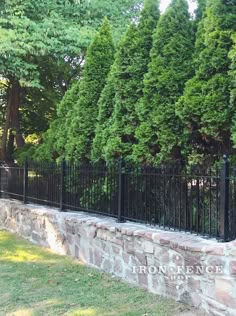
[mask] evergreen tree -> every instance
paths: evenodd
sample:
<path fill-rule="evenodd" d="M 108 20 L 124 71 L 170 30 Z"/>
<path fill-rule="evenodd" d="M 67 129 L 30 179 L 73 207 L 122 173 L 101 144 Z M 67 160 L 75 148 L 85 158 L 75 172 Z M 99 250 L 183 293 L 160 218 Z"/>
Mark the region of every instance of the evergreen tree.
<path fill-rule="evenodd" d="M 102 134 L 101 137 L 98 133 L 94 141 L 94 146 L 98 147 L 96 143 L 98 139 L 102 140 L 101 146 L 103 150 L 106 161 L 122 155 L 128 159 L 132 149 L 132 145 L 135 141 L 135 131 L 138 121 L 135 111 L 135 106 L 138 100 L 142 96 L 143 82 L 144 75 L 147 71 L 148 64 L 150 60 L 150 52 L 152 45 L 152 35 L 157 23 L 159 16 L 158 4 L 156 0 L 146 0 L 140 19 L 139 23 L 136 27 L 133 23 L 129 28 L 121 42 L 119 48 L 108 82 L 101 100 L 99 104 L 101 109 L 100 114 L 99 121 L 102 122 L 103 129 L 99 128 L 98 122 L 98 128 Z M 115 97 L 113 101 L 113 105 L 114 109 L 112 113 L 112 117 L 107 120 L 106 125 L 101 121 L 104 110 L 112 102 L 107 98 L 111 92 Z M 104 97 L 110 103 L 104 106 Z"/>
<path fill-rule="evenodd" d="M 58 105 L 56 118 L 52 121 L 48 130 L 44 133 L 43 138 L 43 144 L 38 147 L 35 152 L 34 157 L 35 160 L 50 160 L 57 157 L 61 159 L 65 157 L 65 146 L 67 142 L 69 126 L 70 126 L 73 114 L 74 104 L 78 101 L 79 91 L 79 81 L 76 81 L 68 91 L 65 94 L 62 100 Z"/>
<path fill-rule="evenodd" d="M 194 68 L 196 68 L 199 66 L 195 63 L 197 63 L 199 55 L 201 51 L 204 47 L 204 34 L 203 30 L 204 26 L 204 21 L 203 17 L 205 13 L 207 0 L 197 0 L 197 4 L 198 4 L 197 8 L 195 11 L 195 20 L 194 18 L 193 23 L 195 38 L 195 48 L 194 53 L 193 62 L 195 62 Z"/>
<path fill-rule="evenodd" d="M 148 72 L 145 77 L 144 82 L 144 97 L 138 102 L 136 110 L 141 122 L 135 133 L 138 140 L 138 144 L 134 145 L 134 151 L 133 156 L 136 161 L 142 161 L 151 163 L 155 163 L 171 156 L 178 157 L 179 153 L 176 137 L 180 128 L 175 115 L 175 101 L 182 95 L 185 83 L 192 75 L 193 32 L 186 0 L 173 0 L 170 6 L 167 10 L 161 17 L 154 34 L 154 40 L 153 47 L 151 51 L 151 61 L 148 68 Z"/>
<path fill-rule="evenodd" d="M 127 124 L 127 119 L 133 120 L 135 125 L 136 120 L 132 112 L 127 113 L 122 107 L 122 105 L 126 104 L 135 97 L 137 92 L 132 90 L 131 85 L 135 75 L 135 69 L 132 68 L 132 63 L 137 50 L 137 27 L 133 24 L 131 24 L 120 44 L 111 76 L 113 83 L 115 93 L 113 103 L 113 109 L 111 117 L 108 119 L 106 128 L 103 132 L 103 144 L 105 145 L 102 149 L 105 160 L 107 161 L 120 156 L 123 154 L 127 156 L 127 152 L 124 154 L 125 150 L 124 145 L 120 136 L 122 133 L 127 134 L 129 126 L 124 126 L 125 118 Z M 135 90 L 134 85 L 133 88 Z"/>
<path fill-rule="evenodd" d="M 109 130 L 110 122 L 114 108 L 115 94 L 115 82 L 114 77 L 116 62 L 113 65 L 108 77 L 106 84 L 101 94 L 98 104 L 99 111 L 97 121 L 95 132 L 95 136 L 93 140 L 91 156 L 91 159 L 96 161 L 104 158 L 104 149 L 106 144 L 109 137 Z"/>
<path fill-rule="evenodd" d="M 74 106 L 72 119 L 68 131 L 66 149 L 66 158 L 78 160 L 86 159 L 90 157 L 91 145 L 94 135 L 96 120 L 98 113 L 98 108 L 97 104 L 101 93 L 105 85 L 106 79 L 114 59 L 114 46 L 109 22 L 106 18 L 94 40 L 88 50 L 82 78 L 80 83 L 78 101 Z"/>
<path fill-rule="evenodd" d="M 230 132 L 234 108 L 230 102 L 230 92 L 231 80 L 229 70 L 231 62 L 229 56 L 229 52 L 232 47 L 232 34 L 236 29 L 236 4 L 235 0 L 210 0 L 207 7 L 204 19 L 198 34 L 200 44 L 200 53 L 196 64 L 197 66 L 195 76 L 187 82 L 183 97 L 179 100 L 176 113 L 182 121 L 183 127 L 183 132 L 179 140 L 183 148 L 182 152 L 189 162 L 194 163 L 203 159 L 212 159 L 217 158 L 225 153 L 231 153 Z"/>
<path fill-rule="evenodd" d="M 207 0 L 197 0 L 197 9 L 195 11 L 195 20 L 197 23 L 202 20 L 206 7 Z"/>
<path fill-rule="evenodd" d="M 231 83 L 231 97 L 230 104 L 231 102 L 231 107 L 235 109 L 236 105 L 236 34 L 234 34 L 233 41 L 234 39 L 234 44 L 229 56 L 231 56 L 230 57 L 232 61 L 230 73 Z M 235 149 L 236 147 L 236 114 L 235 112 L 234 117 L 232 129 L 232 138 L 234 146 Z"/>

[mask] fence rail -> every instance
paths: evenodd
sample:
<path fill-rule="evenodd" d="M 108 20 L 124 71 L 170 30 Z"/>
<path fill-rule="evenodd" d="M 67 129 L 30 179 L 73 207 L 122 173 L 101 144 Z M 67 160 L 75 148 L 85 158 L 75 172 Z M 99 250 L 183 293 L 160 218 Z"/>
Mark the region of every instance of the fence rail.
<path fill-rule="evenodd" d="M 67 209 L 96 213 L 116 218 L 120 223 L 127 220 L 154 225 L 162 228 L 181 231 L 186 231 L 204 236 L 215 237 L 222 241 L 228 241 L 236 239 L 236 169 L 231 167 L 225 156 L 221 169 L 200 167 L 189 170 L 178 166 L 146 167 L 134 167 L 126 165 L 121 161 L 116 165 L 108 166 L 101 164 L 70 164 L 63 162 L 59 165 L 52 163 L 25 163 L 24 167 L 15 166 L 11 168 L 5 165 L 0 166 L 1 186 L 1 195 L 20 200 L 26 203 L 36 203 L 56 207 L 63 211 Z"/>

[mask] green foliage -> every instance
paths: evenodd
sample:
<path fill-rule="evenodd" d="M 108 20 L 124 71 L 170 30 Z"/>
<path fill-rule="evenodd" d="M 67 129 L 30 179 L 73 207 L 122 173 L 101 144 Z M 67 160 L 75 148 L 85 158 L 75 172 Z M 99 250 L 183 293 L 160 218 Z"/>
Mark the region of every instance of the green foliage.
<path fill-rule="evenodd" d="M 205 158 L 216 159 L 225 153 L 232 154 L 232 147 L 230 143 L 230 127 L 232 123 L 232 118 L 235 111 L 233 103 L 230 103 L 230 94 L 231 80 L 229 72 L 231 62 L 229 56 L 229 52 L 232 47 L 232 33 L 236 31 L 236 8 L 235 1 L 213 0 L 209 2 L 203 22 L 200 25 L 200 29 L 197 36 L 201 39 L 196 43 L 202 43 L 200 46 L 195 76 L 187 82 L 183 97 L 179 100 L 176 112 L 183 124 L 183 131 L 179 140 L 182 148 L 182 154 L 188 161 L 197 160 L 193 157 Z"/>
<path fill-rule="evenodd" d="M 161 17 L 154 34 L 154 40 L 153 47 L 151 51 L 151 61 L 148 68 L 148 72 L 145 77 L 144 82 L 144 95 L 138 103 L 136 108 L 141 124 L 136 130 L 136 135 L 138 142 L 134 147 L 133 157 L 137 162 L 144 161 L 155 163 L 173 156 L 178 158 L 178 148 L 177 137 L 180 127 L 180 122 L 177 121 L 175 113 L 175 102 L 182 95 L 185 83 L 192 75 L 193 32 L 188 10 L 188 6 L 186 0 L 173 0 L 170 6 L 165 13 Z"/>
<path fill-rule="evenodd" d="M 80 51 L 86 48 L 92 37 L 95 30 L 101 22 L 101 17 L 105 15 L 112 16 L 112 20 L 117 27 L 118 21 L 122 23 L 122 29 L 126 26 L 129 19 L 135 16 L 139 10 L 139 5 L 140 1 L 135 0 L 117 1 L 113 4 L 108 5 L 107 1 L 65 1 L 48 0 L 41 2 L 34 0 L 27 0 L 23 2 L 16 0 L 4 0 L 2 6 L 0 22 L 0 52 L 1 56 L 0 65 L 0 74 L 7 76 L 13 76 L 20 79 L 22 86 L 40 87 L 39 74 L 38 59 L 43 56 L 52 56 L 62 62 L 66 57 L 79 56 Z"/>
<path fill-rule="evenodd" d="M 77 6 L 73 2 L 49 0 L 40 3 L 33 0 L 19 1 L 15 0 L 11 1 L 5 0 L 3 3 L 0 20 L 0 76 L 6 78 L 9 88 L 7 99 L 9 108 L 11 109 L 9 117 L 10 124 L 5 123 L 5 132 L 13 124 L 17 125 L 18 132 L 23 132 L 25 137 L 36 132 L 40 134 L 48 128 L 48 122 L 52 117 L 54 113 L 56 104 L 62 95 L 62 83 L 58 79 L 64 75 L 65 81 L 72 70 L 72 65 L 66 60 L 81 54 L 81 50 L 85 48 L 87 39 L 87 35 L 78 39 L 79 25 L 76 17 L 72 14 Z M 19 85 L 19 94 L 20 98 L 14 95 L 15 91 L 11 91 L 12 82 L 17 82 Z M 13 123 L 13 113 L 17 119 L 17 123 Z M 24 126 L 20 127 L 18 116 L 20 113 L 20 122 Z M 5 139 L 2 145 L 5 149 Z M 16 102 L 10 101 L 16 99 Z M 68 55 L 68 59 L 64 57 Z"/>
<path fill-rule="evenodd" d="M 85 3 L 87 7 L 86 10 L 86 16 L 85 25 L 94 27 L 95 26 L 100 25 L 101 21 L 101 16 L 106 16 L 111 23 L 113 31 L 113 37 L 115 42 L 118 42 L 123 34 L 124 34 L 131 20 L 135 20 L 139 15 L 143 4 L 143 0 L 118 0 L 114 1 L 106 0 L 86 0 Z"/>
<path fill-rule="evenodd" d="M 25 161 L 28 160 L 32 160 L 32 156 L 33 157 L 35 156 L 36 146 L 32 144 L 26 144 L 23 148 L 19 148 L 15 151 L 14 156 L 14 157 L 17 161 L 17 163 L 21 166 L 23 166 Z"/>
<path fill-rule="evenodd" d="M 78 42 L 77 37 L 78 27 L 70 20 L 71 16 L 70 11 L 74 6 L 68 2 L 59 2 L 51 0 L 44 1 L 42 4 L 37 1 L 29 0 L 23 2 L 15 0 L 11 1 L 5 0 L 3 9 L 0 20 L 0 37 L 1 35 L 0 48 L 1 59 L 0 62 L 0 73 L 7 78 L 12 77 L 19 79 L 22 86 L 40 88 L 41 86 L 39 79 L 40 70 L 38 66 L 38 59 L 44 56 L 54 55 L 54 57 L 61 58 L 65 55 L 65 42 L 67 46 L 68 53 L 73 53 L 78 52 Z"/>
<path fill-rule="evenodd" d="M 61 159 L 65 157 L 65 147 L 67 140 L 69 136 L 68 132 L 73 116 L 73 111 L 75 103 L 78 101 L 79 95 L 79 81 L 76 81 L 72 86 L 65 94 L 62 100 L 59 104 L 57 108 L 57 113 L 56 118 L 52 121 L 48 130 L 44 133 L 43 138 L 43 143 L 36 150 L 34 157 L 35 160 L 50 160 L 53 158 L 61 157 L 59 158 Z"/>
<path fill-rule="evenodd" d="M 131 25 L 120 43 L 113 67 L 102 95 L 99 104 L 99 115 L 97 128 L 93 146 L 93 158 L 104 158 L 108 161 L 123 155 L 127 160 L 132 152 L 132 145 L 135 140 L 134 136 L 136 127 L 139 122 L 135 113 L 135 106 L 138 100 L 142 96 L 143 82 L 144 75 L 147 71 L 147 67 L 150 60 L 150 52 L 152 45 L 152 33 L 156 26 L 160 14 L 157 1 L 153 0 L 146 0 L 138 25 L 131 24 Z"/>
<path fill-rule="evenodd" d="M 86 209 L 102 210 L 100 205 L 112 205 L 112 202 L 116 204 L 116 196 L 115 192 L 117 192 L 117 182 L 111 177 L 108 176 L 110 175 L 104 176 L 104 175 L 99 178 L 97 177 L 95 181 L 94 180 L 92 185 L 91 183 L 84 187 L 81 193 L 80 203 L 80 207 Z M 91 196 L 91 192 L 94 197 L 93 201 L 92 202 L 90 198 Z M 114 209 L 110 209 L 111 212 L 114 212 Z M 78 185 L 75 187 L 78 188 Z M 110 193 L 113 192 L 113 194 Z"/>
<path fill-rule="evenodd" d="M 195 11 L 195 21 L 197 22 L 196 24 L 200 21 L 202 20 L 206 7 L 207 3 L 207 0 L 197 0 L 197 9 Z"/>
<path fill-rule="evenodd" d="M 72 109 L 73 113 L 70 128 L 69 126 L 66 148 L 66 157 L 69 161 L 70 159 L 79 160 L 88 159 L 90 156 L 92 141 L 94 137 L 94 128 L 98 113 L 98 108 L 97 104 L 101 93 L 105 85 L 106 79 L 114 59 L 114 46 L 109 21 L 105 18 L 103 25 L 89 48 L 86 56 L 86 60 L 83 72 L 83 76 L 80 83 L 78 101 Z"/>
<path fill-rule="evenodd" d="M 9 81 L 15 80 L 19 81 L 21 90 L 21 104 L 20 108 L 22 131 L 25 137 L 36 134 L 37 142 L 26 146 L 25 150 L 17 151 L 16 158 L 21 161 L 30 156 L 37 160 L 50 159 L 85 160 L 105 160 L 109 163 L 121 155 L 132 162 L 157 163 L 180 159 L 192 164 L 204 161 L 215 160 L 223 154 L 233 154 L 236 147 L 236 6 L 235 0 L 196 0 L 199 6 L 195 13 L 195 20 L 191 19 L 188 12 L 187 0 L 173 0 L 166 12 L 159 19 L 158 0 L 146 0 L 140 18 L 136 18 L 143 2 L 136 0 L 118 0 L 112 3 L 108 0 L 81 1 L 51 0 L 40 2 L 33 0 L 5 0 L 0 3 L 0 77 L 0 117 L 4 119 L 5 106 L 8 96 Z M 101 16 L 107 16 L 113 26 L 115 42 L 119 39 L 128 22 L 132 19 L 132 23 L 119 43 L 117 51 L 114 57 L 114 46 L 108 20 L 104 21 L 99 33 L 94 33 L 101 24 Z M 38 146 L 42 133 L 47 129 L 42 144 Z"/>
<path fill-rule="evenodd" d="M 135 124 L 136 119 L 134 116 L 134 109 L 135 101 L 137 101 L 137 93 L 135 84 L 142 84 L 142 78 L 140 78 L 135 83 L 135 77 L 136 69 L 131 66 L 134 60 L 134 56 L 137 51 L 137 28 L 133 23 L 129 28 L 126 34 L 122 40 L 116 58 L 116 67 L 113 68 L 114 74 L 113 74 L 115 90 L 114 109 L 113 107 L 112 117 L 110 118 L 106 133 L 107 138 L 105 147 L 103 148 L 105 160 L 111 160 L 112 158 L 116 158 L 122 155 L 127 156 L 129 150 L 126 145 L 126 142 L 132 141 L 132 130 L 130 127 L 129 122 L 133 123 L 133 128 L 135 128 Z M 130 105 L 130 111 L 128 110 Z M 132 109 L 132 104 L 133 106 L 133 112 Z"/>
<path fill-rule="evenodd" d="M 99 99 L 98 104 L 98 116 L 95 131 L 95 136 L 93 140 L 91 155 L 91 160 L 99 160 L 103 157 L 104 151 L 105 146 L 109 137 L 109 127 L 111 123 L 112 115 L 114 107 L 115 97 L 115 83 L 114 76 L 116 65 L 116 63 L 114 63 L 109 74 L 104 88 Z"/>
<path fill-rule="evenodd" d="M 231 107 L 235 109 L 236 105 L 236 33 L 235 33 L 233 38 L 234 44 L 231 51 L 230 52 L 229 57 L 230 57 L 232 62 L 231 65 L 230 73 L 231 89 L 231 100 L 230 98 Z M 234 146 L 235 149 L 236 145 L 236 116 L 234 113 L 234 116 L 232 128 L 232 138 Z"/>
<path fill-rule="evenodd" d="M 118 0 L 112 3 L 107 0 L 82 1 L 52 0 L 39 1 L 33 0 L 20 1 L 16 0 L 2 0 L 0 4 L 0 77 L 6 79 L 7 84 L 11 81 L 19 82 L 21 91 L 20 114 L 21 131 L 25 137 L 35 132 L 41 135 L 49 126 L 49 122 L 55 117 L 55 108 L 74 79 L 80 78 L 85 53 L 104 17 L 108 15 L 115 30 L 116 41 L 118 40 L 131 19 L 135 19 L 140 10 L 140 0 Z M 5 92 L 0 99 L 4 101 L 4 113 L 8 96 Z"/>

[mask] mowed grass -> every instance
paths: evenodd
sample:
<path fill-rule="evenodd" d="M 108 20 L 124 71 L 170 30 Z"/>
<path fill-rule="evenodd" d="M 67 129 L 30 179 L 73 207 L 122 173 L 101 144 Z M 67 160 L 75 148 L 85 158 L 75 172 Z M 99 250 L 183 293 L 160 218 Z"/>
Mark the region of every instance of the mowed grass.
<path fill-rule="evenodd" d="M 4 231 L 0 231 L 0 315 L 14 315 L 19 316 L 44 315 L 42 316 L 51 315 L 56 316 L 60 315 L 75 316 L 111 316 L 115 315 L 130 316 L 165 316 L 178 314 L 181 312 L 182 306 L 171 300 L 164 299 L 146 292 L 144 290 L 131 287 L 108 275 L 97 270 L 86 267 L 80 263 L 68 257 L 60 256 L 53 254 L 46 250 L 31 244 L 17 236 Z"/>

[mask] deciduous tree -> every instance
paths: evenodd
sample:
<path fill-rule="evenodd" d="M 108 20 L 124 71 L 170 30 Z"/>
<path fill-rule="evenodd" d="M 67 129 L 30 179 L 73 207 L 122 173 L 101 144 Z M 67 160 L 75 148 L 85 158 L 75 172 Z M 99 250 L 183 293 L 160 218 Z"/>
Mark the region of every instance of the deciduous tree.
<path fill-rule="evenodd" d="M 106 0 L 84 1 L 48 0 L 44 1 L 28 0 L 23 1 L 15 0 L 1 0 L 0 35 L 0 76 L 7 80 L 6 99 L 7 98 L 2 141 L 2 158 L 6 160 L 6 147 L 9 129 L 13 130 L 17 146 L 21 147 L 24 143 L 22 133 L 30 130 L 19 125 L 34 117 L 30 107 L 36 108 L 36 104 L 43 107 L 50 91 L 54 91 L 48 104 L 48 109 L 54 111 L 55 104 L 63 95 L 73 79 L 79 76 L 80 70 L 78 65 L 95 32 L 104 16 L 108 15 L 115 26 L 117 38 L 132 18 L 136 16 L 140 9 L 140 0 L 118 0 L 111 3 Z M 22 120 L 22 114 L 28 117 Z M 42 97 L 34 102 L 38 96 Z M 44 124 L 46 129 L 49 124 Z M 28 109 L 23 109 L 29 105 Z M 41 111 L 36 111 L 39 115 Z"/>

